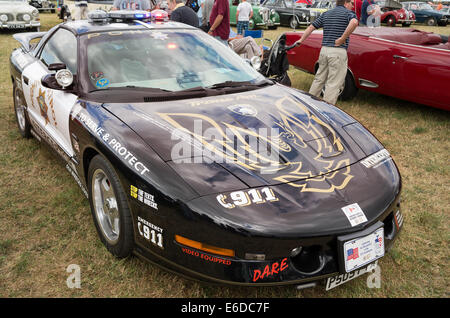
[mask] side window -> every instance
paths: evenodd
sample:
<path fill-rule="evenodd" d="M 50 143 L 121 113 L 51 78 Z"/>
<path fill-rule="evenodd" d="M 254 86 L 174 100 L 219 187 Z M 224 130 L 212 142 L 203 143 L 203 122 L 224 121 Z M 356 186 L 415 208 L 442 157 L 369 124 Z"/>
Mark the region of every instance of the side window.
<path fill-rule="evenodd" d="M 59 29 L 48 41 L 44 46 L 40 56 L 40 60 L 47 66 L 53 63 L 64 63 L 69 70 L 75 75 L 77 71 L 77 43 L 76 38 L 70 31 L 63 29 Z"/>

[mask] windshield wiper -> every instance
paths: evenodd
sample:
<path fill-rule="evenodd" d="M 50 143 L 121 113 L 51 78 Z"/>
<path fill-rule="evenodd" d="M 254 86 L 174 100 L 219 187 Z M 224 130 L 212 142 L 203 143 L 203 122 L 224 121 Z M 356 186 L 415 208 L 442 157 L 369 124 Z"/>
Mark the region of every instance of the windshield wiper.
<path fill-rule="evenodd" d="M 170 93 L 174 91 L 159 88 L 149 87 L 144 87 L 129 85 L 121 87 L 110 87 L 98 89 L 91 90 L 90 93 L 94 92 L 105 91 L 122 90 L 137 89 L 152 93 Z"/>
<path fill-rule="evenodd" d="M 273 84 L 271 81 L 265 79 L 257 83 L 253 83 L 250 81 L 227 81 L 209 86 L 206 88 L 213 89 L 227 88 L 238 87 L 250 87 L 248 86 L 255 87 L 261 87 L 266 85 Z"/>

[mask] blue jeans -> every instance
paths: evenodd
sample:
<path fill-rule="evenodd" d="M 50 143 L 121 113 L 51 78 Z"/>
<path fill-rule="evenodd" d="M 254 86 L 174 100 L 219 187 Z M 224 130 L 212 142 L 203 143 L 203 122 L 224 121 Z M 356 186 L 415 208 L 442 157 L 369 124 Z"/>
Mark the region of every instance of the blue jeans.
<path fill-rule="evenodd" d="M 239 34 L 243 35 L 246 30 L 248 30 L 249 25 L 249 21 L 238 21 L 237 24 L 237 34 Z"/>
<path fill-rule="evenodd" d="M 218 40 L 224 44 L 224 45 L 228 46 L 228 40 L 224 40 L 219 36 L 214 36 L 214 38 Z"/>

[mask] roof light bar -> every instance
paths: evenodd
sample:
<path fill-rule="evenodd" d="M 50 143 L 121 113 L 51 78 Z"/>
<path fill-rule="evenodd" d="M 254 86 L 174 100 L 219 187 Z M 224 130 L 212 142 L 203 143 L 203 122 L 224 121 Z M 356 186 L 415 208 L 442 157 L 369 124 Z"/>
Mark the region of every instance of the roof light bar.
<path fill-rule="evenodd" d="M 108 15 L 110 19 L 123 21 L 128 20 L 143 20 L 150 19 L 151 17 L 151 13 L 146 11 L 138 10 L 133 11 L 131 10 L 120 10 L 116 11 L 109 11 Z"/>

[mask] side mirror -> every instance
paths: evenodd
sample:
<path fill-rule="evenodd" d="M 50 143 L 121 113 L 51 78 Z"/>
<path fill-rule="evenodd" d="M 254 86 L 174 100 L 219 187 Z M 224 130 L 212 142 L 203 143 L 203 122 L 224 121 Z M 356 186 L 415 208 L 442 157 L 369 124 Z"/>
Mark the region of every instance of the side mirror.
<path fill-rule="evenodd" d="M 66 65 L 63 63 L 53 63 L 49 65 L 48 68 L 51 71 L 57 71 L 62 69 L 66 69 Z"/>

